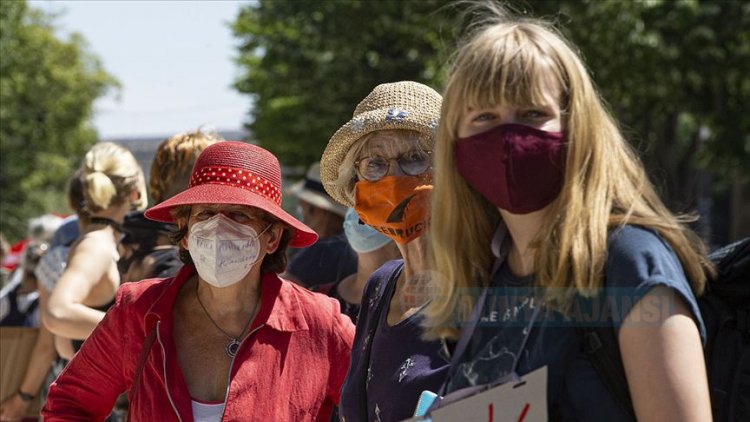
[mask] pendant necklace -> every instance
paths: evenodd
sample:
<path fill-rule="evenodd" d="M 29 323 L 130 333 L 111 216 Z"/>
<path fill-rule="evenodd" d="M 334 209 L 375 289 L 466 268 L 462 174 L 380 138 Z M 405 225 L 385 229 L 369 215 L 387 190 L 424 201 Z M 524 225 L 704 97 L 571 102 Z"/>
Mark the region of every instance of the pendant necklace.
<path fill-rule="evenodd" d="M 199 281 L 196 281 L 196 288 L 195 293 L 198 302 L 205 314 L 214 326 L 230 340 L 225 347 L 225 352 L 229 358 L 233 358 L 236 356 L 242 339 L 250 326 L 253 320 L 260 301 L 260 296 L 257 300 L 249 319 L 242 332 L 237 338 L 230 335 L 219 326 L 213 319 L 202 302 L 198 294 L 198 285 Z"/>

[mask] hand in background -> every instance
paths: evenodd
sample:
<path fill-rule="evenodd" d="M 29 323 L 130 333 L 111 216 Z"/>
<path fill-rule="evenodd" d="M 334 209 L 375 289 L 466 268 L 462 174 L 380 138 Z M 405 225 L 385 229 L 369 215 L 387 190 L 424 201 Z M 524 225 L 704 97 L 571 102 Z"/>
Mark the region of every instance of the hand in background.
<path fill-rule="evenodd" d="M 27 413 L 30 403 L 21 399 L 21 398 L 18 394 L 14 394 L 1 403 L 0 404 L 0 421 L 4 422 L 7 421 L 20 421 Z"/>

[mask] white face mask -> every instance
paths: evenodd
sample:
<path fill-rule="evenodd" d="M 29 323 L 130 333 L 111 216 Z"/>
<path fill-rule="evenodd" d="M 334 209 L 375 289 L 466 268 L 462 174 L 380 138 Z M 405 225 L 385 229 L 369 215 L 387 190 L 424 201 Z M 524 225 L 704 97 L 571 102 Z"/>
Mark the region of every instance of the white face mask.
<path fill-rule="evenodd" d="M 203 280 L 216 287 L 224 287 L 232 285 L 238 282 L 248 274 L 253 265 L 257 262 L 260 249 L 260 243 L 258 239 L 271 225 L 270 223 L 262 232 L 257 234 L 252 227 L 238 223 L 220 213 L 207 220 L 194 224 L 190 230 L 188 241 L 188 250 L 198 273 Z"/>

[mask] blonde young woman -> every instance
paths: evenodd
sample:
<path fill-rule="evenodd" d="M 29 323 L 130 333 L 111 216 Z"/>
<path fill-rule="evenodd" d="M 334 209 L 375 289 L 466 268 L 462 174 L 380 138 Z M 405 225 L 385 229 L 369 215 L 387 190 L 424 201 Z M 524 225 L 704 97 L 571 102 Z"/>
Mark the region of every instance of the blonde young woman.
<path fill-rule="evenodd" d="M 76 207 L 82 234 L 69 251 L 67 265 L 50 295 L 46 308 L 42 310 L 44 324 L 57 338 L 56 343 L 61 357 L 70 359 L 72 354 L 89 335 L 104 316 L 106 310 L 112 302 L 120 282 L 117 264 L 119 258 L 117 244 L 122 234 L 121 227 L 125 214 L 132 209 L 144 209 L 147 203 L 144 177 L 140 167 L 133 155 L 125 147 L 112 143 L 97 143 L 87 152 L 77 173 L 83 187 L 83 203 Z M 63 338 L 74 340 L 74 348 L 69 347 L 69 342 L 58 340 Z"/>
<path fill-rule="evenodd" d="M 432 178 L 431 154 L 434 143 L 434 134 L 441 103 L 441 96 L 432 89 L 419 83 L 405 81 L 378 85 L 355 109 L 353 118 L 338 130 L 329 141 L 321 160 L 321 180 L 327 192 L 336 200 L 355 209 L 361 221 L 396 241 L 403 259 L 389 262 L 374 272 L 367 282 L 362 298 L 351 362 L 342 391 L 340 414 L 346 421 L 399 421 L 412 416 L 422 389 L 436 389 L 442 384 L 448 365 L 441 341 L 423 341 L 420 323 L 422 316 L 421 311 L 426 299 L 425 273 L 426 239 Z"/>
<path fill-rule="evenodd" d="M 694 298 L 704 290 L 707 262 L 702 243 L 661 203 L 636 156 L 601 101 L 579 56 L 560 34 L 542 22 L 508 19 L 499 8 L 489 10 L 488 17 L 475 27 L 454 56 L 445 91 L 436 151 L 436 167 L 431 230 L 431 249 L 438 280 L 437 298 L 427 305 L 424 324 L 428 338 L 459 338 L 457 324 L 473 328 L 471 340 L 452 369 L 446 392 L 496 381 L 514 373 L 522 375 L 540 367 L 548 366 L 547 398 L 550 420 L 627 420 L 628 409 L 619 405 L 594 368 L 581 340 L 580 327 L 584 322 L 609 328 L 618 341 L 635 416 L 640 420 L 706 421 L 712 418 L 701 342 L 706 333 Z M 471 311 L 482 305 L 483 323 L 471 324 Z M 611 313 L 595 316 L 607 299 Z"/>

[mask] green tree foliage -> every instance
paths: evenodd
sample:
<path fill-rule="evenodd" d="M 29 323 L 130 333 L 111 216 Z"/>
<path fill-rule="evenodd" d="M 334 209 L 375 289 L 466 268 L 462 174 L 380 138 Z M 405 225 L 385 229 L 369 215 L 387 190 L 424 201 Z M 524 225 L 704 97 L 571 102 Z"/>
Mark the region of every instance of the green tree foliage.
<path fill-rule="evenodd" d="M 642 157 L 672 208 L 694 209 L 698 196 L 707 194 L 700 185 L 700 173 L 695 169 L 706 168 L 718 176 L 714 181 L 726 181 L 739 175 L 750 177 L 750 86 L 750 3 L 736 0 L 718 0 L 708 1 L 688 0 L 674 1 L 656 0 L 633 2 L 606 0 L 547 0 L 524 5 L 535 15 L 549 17 L 559 22 L 562 30 L 580 49 L 603 95 L 622 124 L 628 136 L 643 153 Z"/>
<path fill-rule="evenodd" d="M 633 1 L 607 0 L 515 0 L 508 3 L 524 15 L 551 19 L 581 52 L 599 88 L 629 138 L 643 154 L 644 161 L 672 209 L 695 209 L 697 196 L 704 196 L 696 169 L 706 168 L 725 182 L 738 174 L 750 176 L 750 53 L 750 2 L 735 0 L 655 0 Z M 463 21 L 456 19 L 464 5 L 439 1 L 300 1 L 260 0 L 244 8 L 232 27 L 241 43 L 238 61 L 244 73 L 235 86 L 254 98 L 250 128 L 260 143 L 277 153 L 286 164 L 305 164 L 318 159 L 328 137 L 349 118 L 356 103 L 378 83 L 402 79 L 415 79 L 439 88 L 446 58 L 452 52 Z"/>
<path fill-rule="evenodd" d="M 252 122 L 248 127 L 260 144 L 275 153 L 286 165 L 306 165 L 319 159 L 330 136 L 344 123 L 349 120 L 355 107 L 377 84 L 401 80 L 416 80 L 438 88 L 443 49 L 443 30 L 450 36 L 451 27 L 444 28 L 444 14 L 436 12 L 444 2 L 437 0 L 403 1 L 399 0 L 365 1 L 297 1 L 261 0 L 243 8 L 233 25 L 234 33 L 240 42 L 238 62 L 243 73 L 236 84 L 238 91 L 251 95 L 254 103 L 250 113 Z"/>
<path fill-rule="evenodd" d="M 65 195 L 67 180 L 88 148 L 96 141 L 96 134 L 90 124 L 93 101 L 118 83 L 105 72 L 97 59 L 87 52 L 84 40 L 79 35 L 72 35 L 69 40 L 63 40 L 56 36 L 51 17 L 29 7 L 25 1 L 0 1 L 0 230 L 12 240 L 25 236 L 27 219 L 48 212 L 69 212 Z"/>

